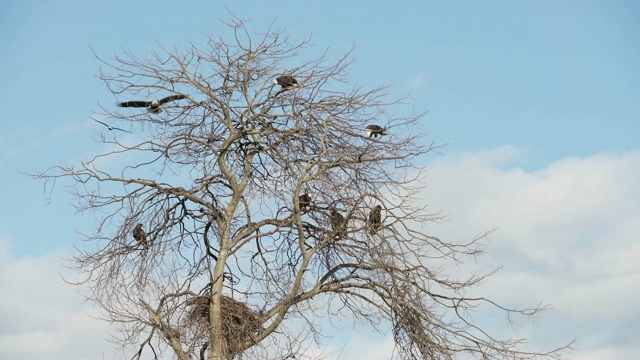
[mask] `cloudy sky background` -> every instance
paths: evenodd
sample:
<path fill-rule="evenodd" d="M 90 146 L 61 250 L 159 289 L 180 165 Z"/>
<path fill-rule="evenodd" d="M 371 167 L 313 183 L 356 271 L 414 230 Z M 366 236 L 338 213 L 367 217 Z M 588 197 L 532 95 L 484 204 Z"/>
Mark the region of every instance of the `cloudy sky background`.
<path fill-rule="evenodd" d="M 420 159 L 426 167 L 426 185 L 421 201 L 450 215 L 445 222 L 431 225 L 431 233 L 455 241 L 493 229 L 485 256 L 470 264 L 482 270 L 505 267 L 477 291 L 510 305 L 530 305 L 542 300 L 555 306 L 540 321 L 512 329 L 504 321 L 480 314 L 477 318 L 498 334 L 530 337 L 529 348 L 551 349 L 578 337 L 571 359 L 637 359 L 640 355 L 640 213 L 640 5 L 634 1 L 456 1 L 419 1 L 362 3 L 331 0 L 311 3 L 288 1 L 240 1 L 226 4 L 226 8 L 260 31 L 274 20 L 298 38 L 310 33 L 318 46 L 339 55 L 355 44 L 357 59 L 350 76 L 368 87 L 390 83 L 394 97 L 408 94 L 412 106 L 430 111 L 423 121 L 429 139 L 446 144 L 443 157 L 435 154 Z M 142 56 L 156 45 L 203 40 L 202 34 L 224 30 L 218 19 L 229 18 L 225 5 L 219 2 L 119 1 L 36 1 L 0 1 L 0 109 L 0 194 L 4 202 L 0 227 L 0 359 L 113 359 L 113 346 L 105 341 L 106 325 L 90 317 L 96 311 L 62 281 L 62 258 L 71 252 L 79 231 L 92 228 L 92 217 L 76 215 L 63 186 L 57 186 L 48 205 L 40 183 L 19 173 L 85 158 L 100 148 L 92 139 L 100 128 L 89 119 L 98 102 L 108 105 L 116 101 L 95 76 L 99 64 L 91 58 L 91 46 L 102 58 L 125 49 Z M 330 359 L 389 359 L 393 346 L 391 340 L 373 336 L 367 329 L 346 327 L 322 348 Z"/>

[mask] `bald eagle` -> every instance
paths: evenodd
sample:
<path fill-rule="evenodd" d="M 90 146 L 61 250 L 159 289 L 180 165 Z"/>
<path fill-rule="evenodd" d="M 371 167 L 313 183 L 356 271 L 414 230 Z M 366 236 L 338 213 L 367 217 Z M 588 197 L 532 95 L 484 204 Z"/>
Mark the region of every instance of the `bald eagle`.
<path fill-rule="evenodd" d="M 368 137 L 371 138 L 372 136 L 376 138 L 379 136 L 386 135 L 388 134 L 385 128 L 380 127 L 382 126 L 376 125 L 370 125 L 365 128 Z"/>
<path fill-rule="evenodd" d="M 155 114 L 158 114 L 162 112 L 161 105 L 170 102 L 185 99 L 187 95 L 181 94 L 174 95 L 168 96 L 159 100 L 147 101 L 130 101 L 117 103 L 119 107 L 146 107 L 148 112 Z"/>
<path fill-rule="evenodd" d="M 131 133 L 131 131 L 128 131 L 120 128 L 114 127 L 106 123 L 102 122 L 98 120 L 92 119 L 93 120 L 107 127 L 108 129 L 109 130 L 114 131 L 112 130 L 117 130 L 125 132 Z"/>
<path fill-rule="evenodd" d="M 331 208 L 330 210 L 331 216 L 330 221 L 331 219 L 331 223 L 333 230 L 339 238 L 343 238 L 346 237 L 346 233 L 345 226 L 346 225 L 344 216 L 339 213 L 335 208 Z"/>
<path fill-rule="evenodd" d="M 381 211 L 382 207 L 381 205 L 377 205 L 370 213 L 368 218 L 369 232 L 371 235 L 375 235 L 378 231 L 381 225 L 382 218 L 381 217 Z"/>
<path fill-rule="evenodd" d="M 314 194 L 310 192 L 311 193 L 306 193 L 302 195 L 299 196 L 299 206 L 301 211 L 303 211 L 307 208 L 306 207 L 310 205 L 313 198 Z"/>
<path fill-rule="evenodd" d="M 144 230 L 143 229 L 143 225 L 141 224 L 137 224 L 133 231 L 133 236 L 136 241 L 137 241 L 137 245 L 141 245 L 145 248 L 143 249 L 148 249 L 149 246 L 146 238 L 146 234 Z"/>
<path fill-rule="evenodd" d="M 287 90 L 291 88 L 299 87 L 299 85 L 296 79 L 292 76 L 287 75 L 284 75 L 277 77 L 273 82 L 274 85 L 281 85 L 281 89 L 276 93 L 276 96 L 282 92 Z"/>

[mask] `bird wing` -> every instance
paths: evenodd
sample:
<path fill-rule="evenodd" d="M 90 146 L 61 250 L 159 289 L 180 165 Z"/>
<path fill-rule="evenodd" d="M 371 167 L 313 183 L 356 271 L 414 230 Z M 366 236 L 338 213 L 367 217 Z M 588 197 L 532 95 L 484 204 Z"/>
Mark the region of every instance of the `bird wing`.
<path fill-rule="evenodd" d="M 129 133 L 133 133 L 132 132 L 127 130 L 111 126 L 113 127 L 110 127 L 114 130 L 117 130 Z"/>
<path fill-rule="evenodd" d="M 292 76 L 288 76 L 287 75 L 286 80 L 289 84 L 290 85 L 296 84 L 298 83 L 296 79 Z"/>
<path fill-rule="evenodd" d="M 109 127 L 109 125 L 103 122 L 98 120 L 92 119 L 93 120 L 96 122 L 97 122 L 105 126 Z"/>
<path fill-rule="evenodd" d="M 160 105 L 164 104 L 168 102 L 185 99 L 186 97 L 186 95 L 182 94 L 178 94 L 174 95 L 168 96 L 159 100 L 158 102 Z"/>
<path fill-rule="evenodd" d="M 118 103 L 118 106 L 121 107 L 147 107 L 151 105 L 151 102 L 143 101 L 128 101 L 126 102 L 122 102 Z"/>

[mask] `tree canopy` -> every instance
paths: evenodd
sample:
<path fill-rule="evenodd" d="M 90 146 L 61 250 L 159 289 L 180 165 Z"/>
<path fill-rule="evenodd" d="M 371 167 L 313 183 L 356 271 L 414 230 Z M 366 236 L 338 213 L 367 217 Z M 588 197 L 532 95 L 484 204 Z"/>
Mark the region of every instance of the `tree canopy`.
<path fill-rule="evenodd" d="M 127 51 L 108 60 L 95 56 L 101 64 L 99 76 L 121 105 L 103 104 L 94 119 L 133 133 L 100 133 L 105 151 L 79 164 L 55 166 L 34 176 L 48 180 L 70 179 L 78 210 L 96 215 L 95 233 L 86 235 L 70 262 L 84 277 L 77 283 L 88 298 L 101 306 L 106 320 L 118 327 L 114 336 L 132 358 L 173 356 L 179 359 L 231 359 L 242 354 L 248 358 L 296 358 L 323 330 L 316 325 L 322 316 L 348 316 L 394 336 L 397 359 L 451 359 L 467 354 L 477 358 L 559 358 L 565 347 L 539 353 L 521 350 L 522 339 L 500 338 L 484 330 L 470 315 L 479 306 L 492 306 L 510 316 L 534 317 L 544 306 L 508 308 L 485 297 L 468 297 L 467 292 L 492 273 L 460 278 L 436 264 L 462 261 L 481 253 L 483 234 L 465 243 L 448 242 L 426 233 L 425 225 L 441 216 L 428 211 L 419 198 L 421 168 L 416 165 L 416 158 L 435 149 L 420 131 L 419 124 L 426 112 L 403 114 L 399 109 L 409 107 L 401 99 L 391 100 L 386 86 L 367 89 L 348 78 L 353 61 L 352 51 L 337 57 L 312 45 L 308 38 L 297 40 L 283 29 L 271 27 L 265 32 L 253 32 L 240 19 L 227 22 L 228 36 L 207 35 L 204 42 L 191 41 L 169 48 L 160 45 L 143 58 Z"/>

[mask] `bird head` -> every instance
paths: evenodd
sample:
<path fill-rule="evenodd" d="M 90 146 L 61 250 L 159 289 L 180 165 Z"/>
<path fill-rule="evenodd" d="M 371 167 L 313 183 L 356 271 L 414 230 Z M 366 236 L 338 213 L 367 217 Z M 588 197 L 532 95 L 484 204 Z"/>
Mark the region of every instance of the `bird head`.
<path fill-rule="evenodd" d="M 273 80 L 273 85 L 277 85 L 278 84 L 278 80 L 276 79 Z"/>

